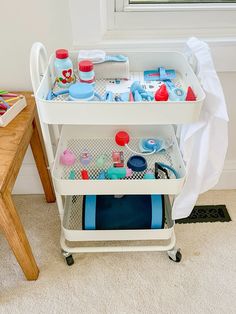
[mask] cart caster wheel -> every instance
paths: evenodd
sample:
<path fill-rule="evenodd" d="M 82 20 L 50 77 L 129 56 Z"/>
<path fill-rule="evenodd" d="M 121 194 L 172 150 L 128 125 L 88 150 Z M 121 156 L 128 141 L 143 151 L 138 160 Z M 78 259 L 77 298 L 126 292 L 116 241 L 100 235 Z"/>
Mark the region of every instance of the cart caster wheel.
<path fill-rule="evenodd" d="M 180 262 L 182 258 L 182 254 L 181 254 L 180 250 L 176 250 L 174 251 L 169 251 L 168 253 L 169 259 L 177 263 L 178 263 Z"/>
<path fill-rule="evenodd" d="M 70 266 L 74 264 L 74 260 L 72 255 L 68 255 L 70 256 L 65 257 L 66 262 L 68 266 Z"/>
<path fill-rule="evenodd" d="M 68 266 L 70 266 L 74 264 L 74 260 L 72 254 L 66 251 L 65 252 L 62 248 L 61 252 L 63 256 L 64 257 L 66 262 Z"/>

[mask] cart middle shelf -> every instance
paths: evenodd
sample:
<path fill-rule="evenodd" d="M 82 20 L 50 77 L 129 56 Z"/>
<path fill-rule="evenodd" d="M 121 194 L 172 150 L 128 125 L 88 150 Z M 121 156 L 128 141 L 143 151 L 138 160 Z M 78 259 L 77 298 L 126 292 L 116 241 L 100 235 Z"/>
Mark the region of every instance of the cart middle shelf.
<path fill-rule="evenodd" d="M 185 177 L 185 168 L 175 135 L 174 129 L 172 125 L 151 126 L 90 126 L 67 125 L 62 127 L 61 134 L 53 167 L 52 174 L 56 191 L 62 195 L 103 195 L 107 194 L 111 195 L 134 194 L 178 194 L 181 190 Z M 125 165 L 127 168 L 127 160 L 134 154 L 125 147 L 118 146 L 115 141 L 115 134 L 120 130 L 124 130 L 128 132 L 130 136 L 130 141 L 129 146 L 135 151 L 139 152 L 139 142 L 141 138 L 154 138 L 171 139 L 173 145 L 163 153 L 155 153 L 151 155 L 145 156 L 148 165 L 147 170 L 154 172 L 154 168 L 155 162 L 161 162 L 174 168 L 178 174 L 178 178 L 172 175 L 169 180 L 165 178 L 146 180 L 143 178 L 145 172 L 133 172 L 132 176 L 124 179 L 110 180 L 97 180 L 98 176 L 101 171 L 106 171 L 108 168 L 113 166 L 112 159 L 112 152 L 117 151 L 123 151 L 124 155 Z M 76 155 L 76 163 L 72 166 L 65 166 L 60 163 L 60 156 L 67 148 Z M 82 165 L 79 158 L 81 154 L 85 150 L 90 153 L 92 159 L 89 165 L 86 167 Z M 101 156 L 106 156 L 107 161 L 102 169 L 96 166 L 96 161 Z M 81 173 L 83 169 L 87 170 L 89 175 L 89 180 L 82 180 Z M 70 173 L 72 169 L 75 174 L 75 180 L 70 180 Z"/>

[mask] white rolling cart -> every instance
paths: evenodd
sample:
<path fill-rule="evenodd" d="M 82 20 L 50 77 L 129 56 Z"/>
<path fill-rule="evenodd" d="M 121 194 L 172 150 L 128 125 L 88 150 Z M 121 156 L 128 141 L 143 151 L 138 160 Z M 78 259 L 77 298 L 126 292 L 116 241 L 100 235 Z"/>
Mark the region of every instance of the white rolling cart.
<path fill-rule="evenodd" d="M 142 251 L 166 251 L 171 259 L 177 262 L 181 261 L 181 253 L 176 247 L 176 242 L 174 230 L 174 222 L 171 217 L 172 211 L 169 195 L 175 195 L 179 193 L 184 183 L 185 175 L 185 168 L 176 137 L 174 125 L 197 121 L 205 96 L 195 75 L 183 55 L 176 52 L 139 52 L 131 51 L 123 53 L 129 58 L 131 72 L 134 76 L 144 70 L 156 68 L 161 66 L 175 69 L 177 74 L 176 83 L 185 88 L 190 85 L 197 95 L 197 101 L 191 102 L 139 102 L 135 103 L 127 102 L 122 103 L 97 101 L 85 102 L 67 101 L 62 95 L 51 101 L 46 100 L 47 94 L 53 86 L 55 79 L 53 67 L 54 56 L 51 56 L 48 63 L 46 51 L 42 43 L 35 43 L 32 48 L 30 61 L 31 77 L 40 121 L 47 154 L 56 194 L 56 198 L 61 220 L 61 249 L 68 265 L 73 265 L 72 253 L 97 252 Z M 163 154 L 154 154 L 146 157 L 150 169 L 153 169 L 156 161 L 167 163 L 178 171 L 179 178 L 152 180 L 145 180 L 138 174 L 124 180 L 81 180 L 78 175 L 73 181 L 69 179 L 69 168 L 59 164 L 59 156 L 67 147 L 78 156 L 80 150 L 85 147 L 92 153 L 94 160 L 103 153 L 111 155 L 112 151 L 117 149 L 114 139 L 115 132 L 122 129 L 128 131 L 132 138 L 130 146 L 137 151 L 139 139 L 143 137 L 154 137 L 158 136 L 173 139 L 173 146 Z M 82 230 L 82 211 L 83 195 L 95 195 L 149 194 L 163 194 L 165 199 L 165 223 L 163 229 L 128 230 Z M 88 168 L 93 178 L 99 174 L 94 162 Z M 70 56 L 76 69 L 77 53 L 71 51 Z M 97 84 L 100 93 L 104 92 L 105 85 L 102 79 Z M 78 161 L 73 167 L 76 173 L 80 173 L 82 167 Z M 132 155 L 124 148 L 125 161 Z"/>

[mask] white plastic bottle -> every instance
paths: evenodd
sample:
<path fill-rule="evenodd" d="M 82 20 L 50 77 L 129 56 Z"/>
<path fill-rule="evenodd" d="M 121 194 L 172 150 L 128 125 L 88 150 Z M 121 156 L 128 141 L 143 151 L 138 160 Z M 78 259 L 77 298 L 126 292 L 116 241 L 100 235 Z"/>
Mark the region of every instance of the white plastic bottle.
<path fill-rule="evenodd" d="M 69 55 L 68 50 L 64 49 L 59 49 L 57 50 L 56 51 L 56 56 L 54 64 L 56 75 L 56 79 L 58 83 L 58 87 L 59 86 L 63 88 L 67 88 L 72 84 L 74 83 L 73 65 Z"/>

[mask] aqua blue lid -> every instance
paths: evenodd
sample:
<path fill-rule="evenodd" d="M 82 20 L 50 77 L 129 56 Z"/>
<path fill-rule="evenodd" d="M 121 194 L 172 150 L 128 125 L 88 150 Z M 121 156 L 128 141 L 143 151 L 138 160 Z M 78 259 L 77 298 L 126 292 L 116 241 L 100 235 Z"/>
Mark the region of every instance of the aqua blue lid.
<path fill-rule="evenodd" d="M 71 85 L 69 88 L 69 93 L 70 97 L 77 99 L 88 99 L 93 97 L 94 95 L 94 90 L 92 85 L 87 83 L 78 83 Z"/>

